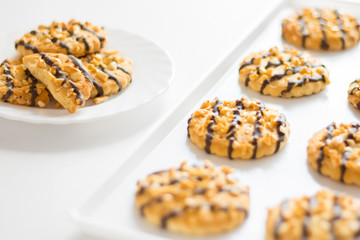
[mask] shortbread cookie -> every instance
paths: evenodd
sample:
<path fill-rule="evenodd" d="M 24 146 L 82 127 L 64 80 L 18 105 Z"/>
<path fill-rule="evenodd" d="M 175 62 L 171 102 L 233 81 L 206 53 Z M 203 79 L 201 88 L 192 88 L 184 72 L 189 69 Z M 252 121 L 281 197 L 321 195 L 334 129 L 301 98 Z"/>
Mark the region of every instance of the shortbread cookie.
<path fill-rule="evenodd" d="M 291 15 L 283 20 L 282 25 L 282 34 L 284 39 L 288 42 L 296 46 L 314 50 L 342 50 L 350 48 L 358 44 L 360 31 L 359 30 L 359 26 L 355 17 L 347 14 L 340 14 L 337 10 L 327 9 L 311 9 L 305 8 L 298 12 Z"/>
<path fill-rule="evenodd" d="M 239 80 L 248 87 L 255 91 L 265 95 L 270 95 L 274 97 L 283 97 L 287 98 L 292 97 L 299 97 L 316 93 L 324 89 L 326 85 L 330 83 L 327 69 L 316 59 L 305 52 L 301 52 L 295 49 L 286 49 L 283 51 L 279 51 L 278 47 L 273 47 L 268 51 L 264 51 L 251 54 L 244 59 L 239 68 Z"/>
<path fill-rule="evenodd" d="M 93 86 L 92 83 L 92 77 L 83 65 L 82 65 L 80 60 L 71 55 L 58 54 L 52 53 L 40 53 L 38 54 L 28 55 L 22 58 L 25 66 L 31 73 L 34 76 L 46 85 L 48 89 L 55 99 L 66 109 L 71 113 L 75 112 L 77 108 L 85 105 L 85 101 L 90 97 L 91 90 Z"/>
<path fill-rule="evenodd" d="M 357 79 L 350 84 L 348 92 L 348 100 L 355 108 L 360 109 L 360 79 Z"/>
<path fill-rule="evenodd" d="M 119 92 L 127 87 L 132 80 L 132 70 L 131 61 L 124 57 L 119 56 L 116 51 L 102 51 L 99 53 L 88 55 L 82 59 L 84 66 L 88 69 L 92 76 L 94 80 L 94 87 L 91 93 L 91 97 L 96 97 L 95 102 L 99 99 L 104 96 L 108 96 Z"/>
<path fill-rule="evenodd" d="M 171 231 L 184 233 L 201 235 L 218 233 L 228 231 L 238 226 L 246 219 L 249 209 L 249 188 L 243 185 L 230 174 L 234 170 L 227 166 L 223 166 L 219 168 L 213 166 L 209 161 L 205 161 L 205 164 L 201 166 L 191 166 L 183 162 L 179 167 L 153 173 L 143 180 L 138 182 L 136 194 L 136 205 L 142 215 L 151 223 Z"/>
<path fill-rule="evenodd" d="M 215 99 L 212 101 L 205 101 L 200 108 L 200 109 L 194 112 L 188 122 L 188 136 L 193 143 L 207 152 L 221 156 L 226 156 L 230 158 L 239 158 L 243 159 L 258 158 L 275 153 L 281 149 L 287 141 L 289 133 L 289 125 L 284 115 L 273 109 L 267 108 L 260 102 L 256 100 L 250 100 L 243 97 L 241 100 L 231 101 L 222 101 Z"/>
<path fill-rule="evenodd" d="M 23 65 L 20 60 L 4 60 L 0 65 L 0 100 L 5 102 L 9 102 L 13 104 L 32 106 L 44 107 L 48 104 L 49 100 L 49 95 L 45 85 L 38 81 Z"/>
<path fill-rule="evenodd" d="M 321 174 L 336 180 L 350 184 L 355 184 L 360 185 L 360 132 L 359 130 L 360 124 L 356 123 L 346 124 L 337 124 L 333 123 L 316 133 L 309 141 L 307 152 L 309 164 Z"/>
<path fill-rule="evenodd" d="M 72 20 L 67 23 L 61 22 L 54 22 L 49 26 L 40 25 L 37 30 L 34 30 L 29 33 L 27 33 L 21 38 L 15 42 L 15 47 L 21 55 L 27 55 L 41 52 L 70 54 L 77 57 L 84 56 L 85 54 L 98 52 L 106 44 L 106 35 L 103 28 L 95 26 L 88 22 L 83 24 L 74 20 Z"/>
<path fill-rule="evenodd" d="M 266 240 L 300 240 L 304 239 L 315 240 L 330 240 L 334 239 L 341 240 L 360 239 L 360 202 L 347 195 L 337 195 L 325 190 L 320 190 L 315 196 L 309 197 L 308 196 L 290 199 L 284 201 L 279 205 L 269 210 L 266 225 Z"/>

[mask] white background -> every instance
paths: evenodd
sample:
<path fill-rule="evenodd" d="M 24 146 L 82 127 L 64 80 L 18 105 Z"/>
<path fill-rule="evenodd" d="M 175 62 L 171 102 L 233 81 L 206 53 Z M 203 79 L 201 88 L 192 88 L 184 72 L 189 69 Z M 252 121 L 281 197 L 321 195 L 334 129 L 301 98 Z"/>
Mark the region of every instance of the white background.
<path fill-rule="evenodd" d="M 0 119 L 0 239 L 73 240 L 94 239 L 78 232 L 74 224 L 69 217 L 69 211 L 80 204 L 88 196 L 114 171 L 137 145 L 138 141 L 147 135 L 160 116 L 171 110 L 185 93 L 191 90 L 192 85 L 201 79 L 202 74 L 210 68 L 242 35 L 255 19 L 261 15 L 272 1 L 266 0 L 254 0 L 248 1 L 238 0 L 218 1 L 200 0 L 196 1 L 190 0 L 173 1 L 167 0 L 143 1 L 138 0 L 124 1 L 8 1 L 0 0 L 0 27 L 1 31 L 0 46 L 1 59 L 7 59 L 9 52 L 15 51 L 13 42 L 24 33 L 33 29 L 40 24 L 50 24 L 51 20 L 64 21 L 74 18 L 81 21 L 89 21 L 107 27 L 124 29 L 144 36 L 157 42 L 170 52 L 174 60 L 176 71 L 174 82 L 167 92 L 153 102 L 139 109 L 129 113 L 91 123 L 58 126 L 54 125 L 37 125 Z M 142 124 L 134 124 L 140 119 Z"/>

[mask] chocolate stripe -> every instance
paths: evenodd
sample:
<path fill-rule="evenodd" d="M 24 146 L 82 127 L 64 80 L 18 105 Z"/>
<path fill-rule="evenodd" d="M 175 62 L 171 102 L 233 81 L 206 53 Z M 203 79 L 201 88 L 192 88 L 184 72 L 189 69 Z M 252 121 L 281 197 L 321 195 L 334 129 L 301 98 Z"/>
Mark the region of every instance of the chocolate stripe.
<path fill-rule="evenodd" d="M 322 11 L 321 9 L 317 9 L 317 11 L 319 15 L 318 19 L 319 23 L 322 33 L 323 39 L 322 37 L 321 46 L 320 44 L 321 49 L 326 50 L 330 49 L 329 48 L 329 44 L 327 43 L 326 28 L 326 21 L 323 17 L 322 15 Z"/>
<path fill-rule="evenodd" d="M 258 140 L 261 136 L 261 132 L 260 129 L 261 123 L 259 122 L 261 118 L 262 114 L 262 108 L 260 108 L 260 110 L 256 112 L 256 121 L 254 125 L 253 137 L 253 141 L 252 144 L 254 148 L 253 149 L 253 153 L 251 157 L 252 159 L 256 158 L 256 156 L 258 145 Z"/>
<path fill-rule="evenodd" d="M 301 27 L 302 43 L 302 47 L 305 48 L 306 48 L 306 40 L 309 36 L 309 35 L 307 31 L 306 23 L 301 14 L 300 12 L 298 19 L 299 23 Z"/>
<path fill-rule="evenodd" d="M 344 51 L 345 47 L 345 30 L 344 32 L 342 21 L 341 16 L 337 10 L 334 10 L 334 13 L 336 17 L 338 26 L 339 28 L 340 36 L 340 40 L 342 44 L 342 48 Z"/>
<path fill-rule="evenodd" d="M 36 103 L 35 102 L 36 98 L 38 95 L 36 88 L 37 79 L 32 75 L 28 69 L 25 70 L 25 71 L 27 78 L 30 78 L 31 80 L 31 85 L 30 89 L 31 97 L 31 106 L 35 106 Z"/>
<path fill-rule="evenodd" d="M 108 75 L 109 79 L 111 79 L 115 81 L 115 82 L 118 86 L 119 87 L 118 92 L 120 92 L 122 88 L 122 87 L 121 83 L 117 77 L 108 70 L 103 67 L 102 65 L 98 65 L 97 67 L 103 72 Z"/>
<path fill-rule="evenodd" d="M 228 134 L 231 133 L 231 134 L 227 136 L 227 139 L 229 139 L 228 154 L 228 156 L 231 160 L 232 158 L 233 147 L 233 143 L 236 139 L 235 135 L 236 131 L 236 126 L 241 124 L 240 110 L 243 110 L 244 108 L 242 101 L 243 100 L 236 100 L 236 109 L 232 111 L 234 116 L 227 132 Z"/>
<path fill-rule="evenodd" d="M 98 82 L 94 79 L 93 79 L 91 75 L 78 59 L 72 55 L 68 55 L 69 58 L 73 63 L 76 67 L 78 67 L 85 77 L 86 78 L 90 81 L 92 85 L 94 85 L 98 93 L 96 96 L 96 97 L 103 96 L 104 94 L 103 89 Z"/>
<path fill-rule="evenodd" d="M 335 129 L 335 123 L 331 123 L 326 129 L 327 131 L 327 135 L 326 135 L 324 140 L 324 144 L 320 149 L 319 158 L 318 156 L 317 163 L 317 169 L 320 174 L 322 174 L 321 172 L 322 164 L 323 160 L 324 162 L 324 147 L 328 145 L 327 144 L 326 142 L 331 139 L 332 139 L 332 134 Z"/>
<path fill-rule="evenodd" d="M 211 116 L 210 122 L 207 127 L 207 130 L 205 144 L 205 150 L 207 153 L 211 153 L 210 148 L 213 136 L 213 130 L 212 128 L 215 124 L 215 119 L 218 114 L 219 114 L 219 109 L 218 107 L 222 102 L 217 99 L 213 107 L 212 114 L 212 118 Z"/>
<path fill-rule="evenodd" d="M 14 85 L 13 81 L 14 77 L 11 73 L 8 63 L 7 61 L 3 66 L 4 66 L 4 70 L 3 73 L 6 77 L 6 85 L 8 89 L 8 91 L 2 96 L 2 100 L 7 101 L 13 93 L 13 89 Z"/>
<path fill-rule="evenodd" d="M 276 145 L 276 147 L 274 153 L 278 152 L 279 151 L 281 142 L 283 142 L 285 139 L 285 132 L 284 134 L 281 130 L 281 126 L 286 126 L 286 119 L 285 115 L 281 114 L 280 113 L 279 118 L 276 122 L 277 124 L 276 130 L 277 130 L 278 139 Z"/>
<path fill-rule="evenodd" d="M 20 41 L 15 44 L 15 48 L 17 49 L 19 45 L 24 46 L 25 49 L 30 50 L 34 53 L 39 53 L 39 52 L 36 46 L 31 45 L 30 43 L 26 43 L 22 40 Z"/>

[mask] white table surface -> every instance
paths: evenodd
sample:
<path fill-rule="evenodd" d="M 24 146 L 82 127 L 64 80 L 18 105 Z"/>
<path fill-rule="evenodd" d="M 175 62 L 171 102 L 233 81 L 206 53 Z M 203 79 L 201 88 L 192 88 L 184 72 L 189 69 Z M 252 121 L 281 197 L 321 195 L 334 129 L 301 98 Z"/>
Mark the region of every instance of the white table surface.
<path fill-rule="evenodd" d="M 6 53 L 13 51 L 15 38 L 41 24 L 48 24 L 53 20 L 59 21 L 74 18 L 81 21 L 87 21 L 107 27 L 124 29 L 144 36 L 157 42 L 170 52 L 174 60 L 176 71 L 172 86 L 162 95 L 151 103 L 129 113 L 90 123 L 70 125 L 39 125 L 7 120 L 0 117 L 0 239 L 9 240 L 15 239 L 38 240 L 73 240 L 96 239 L 79 232 L 69 216 L 69 211 L 81 204 L 99 185 L 104 182 L 137 146 L 139 140 L 147 135 L 162 115 L 170 111 L 185 93 L 189 92 L 194 83 L 201 80 L 201 76 L 241 37 L 245 29 L 249 28 L 256 17 L 260 16 L 272 2 L 268 0 L 253 0 L 249 1 L 239 0 L 218 1 L 210 0 L 185 0 L 177 1 L 163 0 L 143 1 L 139 0 L 125 1 L 71 1 L 67 0 L 57 1 L 24 1 L 0 0 L 0 27 L 1 31 L 0 46 L 1 59 L 7 58 Z M 142 125 L 134 125 L 134 118 L 147 117 Z"/>

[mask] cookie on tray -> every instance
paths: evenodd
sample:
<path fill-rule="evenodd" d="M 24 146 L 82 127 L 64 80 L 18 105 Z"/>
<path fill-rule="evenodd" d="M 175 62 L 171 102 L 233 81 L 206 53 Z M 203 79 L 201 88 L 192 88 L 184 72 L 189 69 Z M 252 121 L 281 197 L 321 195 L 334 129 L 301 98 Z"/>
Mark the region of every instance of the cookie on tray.
<path fill-rule="evenodd" d="M 93 86 L 92 82 L 92 78 L 90 74 L 82 64 L 80 60 L 71 55 L 58 54 L 54 53 L 40 53 L 38 54 L 28 55 L 22 58 L 25 66 L 30 72 L 34 76 L 40 81 L 46 85 L 48 90 L 61 105 L 71 113 L 74 113 L 78 107 L 82 107 L 85 105 L 85 101 L 90 97 L 91 90 Z"/>
<path fill-rule="evenodd" d="M 357 79 L 351 83 L 349 87 L 348 94 L 348 100 L 355 108 L 360 109 L 360 79 Z"/>
<path fill-rule="evenodd" d="M 37 29 L 25 34 L 25 35 L 15 42 L 15 49 L 22 55 L 27 55 L 41 52 L 56 53 L 62 53 L 68 55 L 73 55 L 76 57 L 80 57 L 92 53 L 99 52 L 104 46 L 106 42 L 106 35 L 102 27 L 95 26 L 88 22 L 83 24 L 74 20 L 67 22 L 54 22 L 49 26 L 40 25 Z"/>
<path fill-rule="evenodd" d="M 307 156 L 309 164 L 322 175 L 327 176 L 333 179 L 346 183 L 360 185 L 360 148 L 358 147 L 360 142 L 360 124 L 356 123 L 342 124 L 338 124 L 332 123 L 315 134 L 309 141 L 307 149 Z"/>
<path fill-rule="evenodd" d="M 210 162 L 205 160 L 204 165 L 197 166 L 188 164 L 184 161 L 179 167 L 161 171 L 150 174 L 145 179 L 138 182 L 136 194 L 136 205 L 142 216 L 151 223 L 174 232 L 199 235 L 213 234 L 228 231 L 240 225 L 247 217 L 249 209 L 249 188 L 243 185 L 232 175 L 233 169 L 227 166 L 218 167 L 214 167 Z"/>
<path fill-rule="evenodd" d="M 22 105 L 44 107 L 48 104 L 49 100 L 49 94 L 47 90 L 45 85 L 38 81 L 23 65 L 20 60 L 4 60 L 0 65 L 0 100 L 9 103 Z"/>
<path fill-rule="evenodd" d="M 276 153 L 284 146 L 287 141 L 290 130 L 289 125 L 284 115 L 273 109 L 265 107 L 265 105 L 257 100 L 250 100 L 243 97 L 239 100 L 233 101 L 221 101 L 217 98 L 212 101 L 206 101 L 201 105 L 200 109 L 196 110 L 188 121 L 188 136 L 192 142 L 202 149 L 209 153 L 236 159 L 239 158 L 243 159 L 258 158 Z"/>
<path fill-rule="evenodd" d="M 360 224 L 359 220 L 360 206 L 360 202 L 350 196 L 344 195 L 339 195 L 325 190 L 321 190 L 311 197 L 307 196 L 286 200 L 268 211 L 268 216 L 266 224 L 266 240 L 285 240 L 289 239 L 294 240 L 310 239 L 317 240 L 329 240 L 336 239 L 340 240 L 359 239 L 360 235 Z"/>
<path fill-rule="evenodd" d="M 282 37 L 288 42 L 296 46 L 314 50 L 333 50 L 337 51 L 350 48 L 358 44 L 360 33 L 356 17 L 346 14 L 340 14 L 337 10 L 327 9 L 313 9 L 305 8 L 289 16 L 282 21 Z"/>
<path fill-rule="evenodd" d="M 82 58 L 83 65 L 88 69 L 92 76 L 94 80 L 94 86 L 91 93 L 91 97 L 95 97 L 94 101 L 97 103 L 103 102 L 107 98 L 106 96 L 112 95 L 119 92 L 123 90 L 131 83 L 132 79 L 132 66 L 130 60 L 117 54 L 117 51 L 107 51 L 103 50 L 99 53 L 91 54 Z"/>
<path fill-rule="evenodd" d="M 328 70 L 325 67 L 320 61 L 313 57 L 308 53 L 299 51 L 295 49 L 286 48 L 285 50 L 281 51 L 275 46 L 267 51 L 263 51 L 251 54 L 244 59 L 241 64 L 239 70 L 239 79 L 241 83 L 255 91 L 265 95 L 269 95 L 275 97 L 282 97 L 286 98 L 295 97 L 299 97 L 313 94 L 318 92 L 325 88 L 326 85 L 330 83 Z"/>

